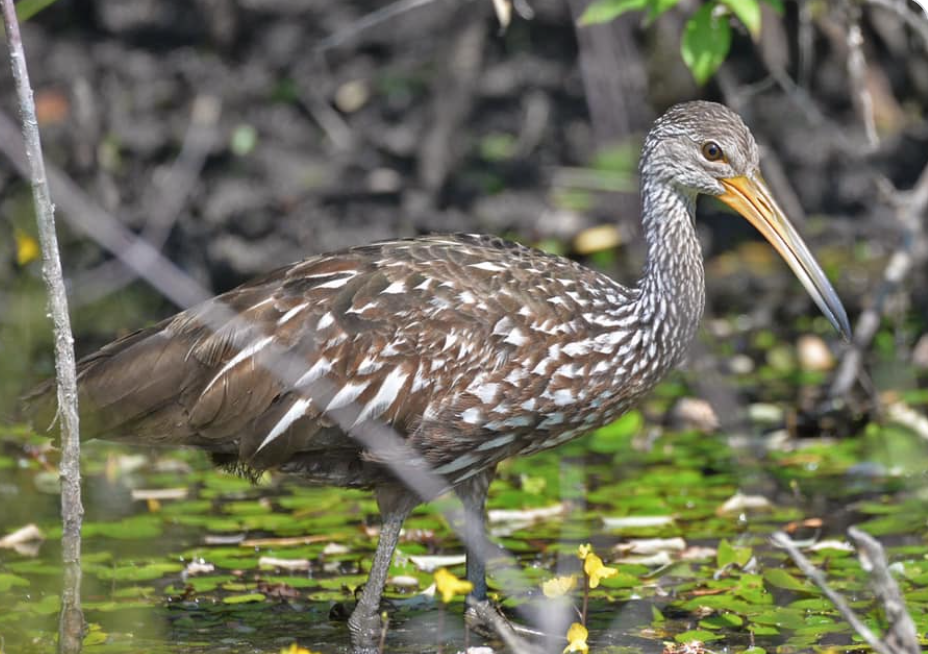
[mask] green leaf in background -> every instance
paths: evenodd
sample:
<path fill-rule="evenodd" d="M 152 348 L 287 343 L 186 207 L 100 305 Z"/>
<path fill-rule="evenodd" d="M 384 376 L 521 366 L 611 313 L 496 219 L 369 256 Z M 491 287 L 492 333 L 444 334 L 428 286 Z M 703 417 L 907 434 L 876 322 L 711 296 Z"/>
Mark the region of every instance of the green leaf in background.
<path fill-rule="evenodd" d="M 767 5 L 771 6 L 778 15 L 782 15 L 784 12 L 784 6 L 782 0 L 763 0 Z"/>
<path fill-rule="evenodd" d="M 661 15 L 678 4 L 681 0 L 595 0 L 586 9 L 578 21 L 581 26 L 606 23 L 629 11 L 648 10 L 648 23 L 652 22 Z"/>
<path fill-rule="evenodd" d="M 723 63 L 729 51 L 731 39 L 731 33 L 727 18 L 714 15 L 715 3 L 710 3 L 702 6 L 686 23 L 681 44 L 681 54 L 684 62 L 690 70 L 699 86 L 705 84 Z"/>
<path fill-rule="evenodd" d="M 24 22 L 52 4 L 58 0 L 22 0 L 16 4 L 16 14 L 19 22 Z"/>
<path fill-rule="evenodd" d="M 761 11 L 759 0 L 721 0 L 722 4 L 728 7 L 731 11 L 745 26 L 748 30 L 752 38 L 756 41 L 759 39 L 761 27 Z"/>
<path fill-rule="evenodd" d="M 646 9 L 651 4 L 649 0 L 594 0 L 585 10 L 578 21 L 581 26 L 592 25 L 606 23 L 629 11 L 640 10 Z"/>
<path fill-rule="evenodd" d="M 649 0 L 648 23 L 652 22 L 661 15 L 678 4 L 679 4 L 680 0 Z"/>

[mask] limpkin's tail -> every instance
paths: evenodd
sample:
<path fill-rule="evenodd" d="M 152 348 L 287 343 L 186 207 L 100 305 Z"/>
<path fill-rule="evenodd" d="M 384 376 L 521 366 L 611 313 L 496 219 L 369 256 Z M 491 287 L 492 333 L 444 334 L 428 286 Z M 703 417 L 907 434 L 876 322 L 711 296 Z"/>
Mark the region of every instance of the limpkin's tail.
<path fill-rule="evenodd" d="M 164 424 L 165 432 L 174 434 L 172 440 L 183 441 L 183 435 L 176 432 L 185 428 L 168 417 L 177 411 L 172 409 L 189 369 L 177 363 L 184 360 L 185 353 L 173 350 L 186 347 L 185 342 L 172 340 L 165 332 L 166 322 L 132 333 L 108 345 L 78 362 L 77 367 L 81 438 L 86 439 L 134 440 L 140 430 L 150 434 L 161 416 L 170 424 Z M 56 380 L 49 379 L 22 397 L 24 413 L 37 431 L 55 436 L 59 432 Z"/>

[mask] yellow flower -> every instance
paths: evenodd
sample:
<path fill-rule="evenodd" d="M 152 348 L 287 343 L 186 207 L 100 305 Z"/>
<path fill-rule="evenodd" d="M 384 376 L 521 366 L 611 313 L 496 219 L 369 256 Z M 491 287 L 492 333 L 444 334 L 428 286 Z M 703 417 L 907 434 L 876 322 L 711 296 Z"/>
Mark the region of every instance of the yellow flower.
<path fill-rule="evenodd" d="M 473 584 L 469 581 L 462 580 L 444 568 L 442 568 L 433 573 L 437 591 L 441 594 L 443 603 L 448 603 L 453 599 L 455 595 L 470 593 L 473 589 Z"/>
<path fill-rule="evenodd" d="M 589 587 L 593 589 L 597 588 L 602 579 L 608 578 L 617 574 L 618 570 L 604 565 L 602 560 L 598 555 L 590 553 L 584 560 L 584 572 L 589 576 Z"/>
<path fill-rule="evenodd" d="M 23 266 L 40 257 L 41 253 L 38 241 L 26 232 L 18 228 L 14 229 L 14 238 L 16 245 L 16 257 L 18 266 Z"/>
<path fill-rule="evenodd" d="M 317 654 L 309 650 L 300 646 L 296 643 L 292 643 L 288 648 L 283 648 L 280 650 L 280 654 Z"/>
<path fill-rule="evenodd" d="M 568 645 L 564 649 L 562 654 L 576 653 L 585 654 L 589 654 L 589 647 L 586 641 L 588 634 L 588 630 L 580 623 L 573 623 L 568 630 L 567 635 Z"/>
<path fill-rule="evenodd" d="M 577 586 L 577 576 L 572 574 L 567 576 L 555 577 L 542 583 L 542 589 L 545 596 L 549 598 L 554 598 L 562 596 L 568 593 Z"/>
<path fill-rule="evenodd" d="M 584 560 L 593 552 L 592 547 L 589 543 L 584 545 L 579 545 L 577 555 L 579 559 Z"/>

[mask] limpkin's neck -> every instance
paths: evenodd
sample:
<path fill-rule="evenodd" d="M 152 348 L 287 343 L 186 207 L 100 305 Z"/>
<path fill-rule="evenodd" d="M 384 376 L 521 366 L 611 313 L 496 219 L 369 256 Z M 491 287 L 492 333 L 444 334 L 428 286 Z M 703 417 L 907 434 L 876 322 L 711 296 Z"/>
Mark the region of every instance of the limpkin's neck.
<path fill-rule="evenodd" d="M 689 194 L 664 182 L 650 179 L 644 174 L 641 192 L 643 224 L 648 253 L 643 275 L 638 285 L 639 293 L 637 311 L 644 341 L 657 352 L 652 370 L 655 377 L 662 376 L 684 356 L 695 334 L 702 316 L 705 301 L 704 269 L 701 249 L 695 227 L 696 194 Z"/>

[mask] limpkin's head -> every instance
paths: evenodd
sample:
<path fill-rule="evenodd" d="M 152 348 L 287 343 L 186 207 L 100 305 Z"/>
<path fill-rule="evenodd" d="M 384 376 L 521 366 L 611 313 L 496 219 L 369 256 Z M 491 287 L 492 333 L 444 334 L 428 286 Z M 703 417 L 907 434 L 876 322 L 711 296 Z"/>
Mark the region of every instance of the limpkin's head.
<path fill-rule="evenodd" d="M 656 121 L 645 141 L 640 167 L 642 179 L 658 181 L 688 196 L 703 194 L 716 197 L 750 221 L 784 258 L 826 317 L 845 338 L 849 339 L 851 331 L 845 310 L 835 291 L 803 241 L 774 199 L 760 173 L 758 148 L 752 134 L 738 115 L 723 105 L 711 102 L 695 101 L 675 105 Z"/>

